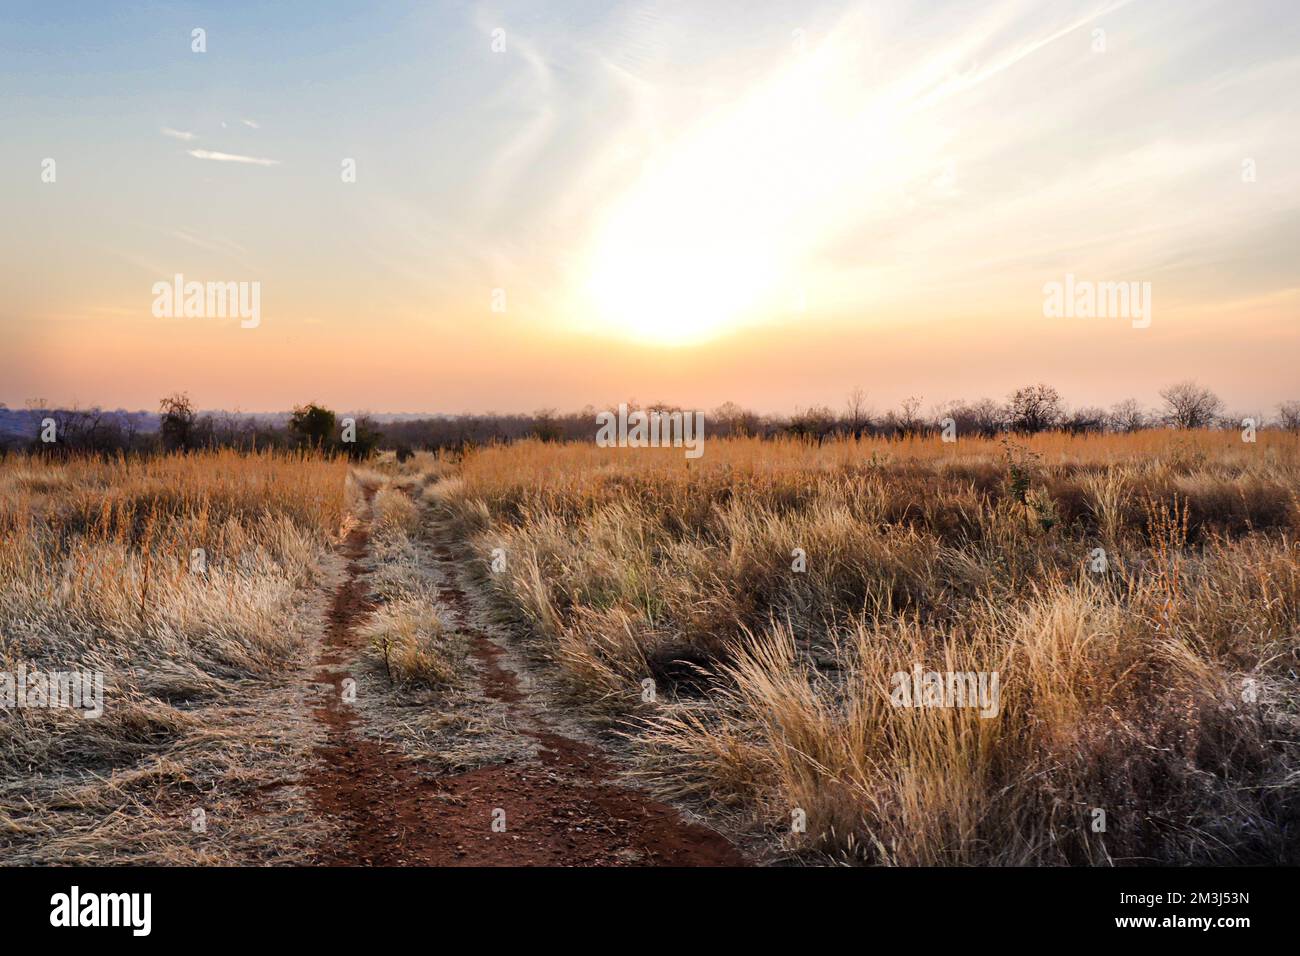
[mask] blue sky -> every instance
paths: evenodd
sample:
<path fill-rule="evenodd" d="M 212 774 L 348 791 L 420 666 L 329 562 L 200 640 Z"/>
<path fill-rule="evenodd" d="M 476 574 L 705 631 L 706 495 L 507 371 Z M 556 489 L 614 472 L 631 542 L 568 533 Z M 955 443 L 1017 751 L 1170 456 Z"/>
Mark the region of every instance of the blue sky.
<path fill-rule="evenodd" d="M 703 404 L 732 399 L 773 411 L 840 397 L 861 384 L 884 406 L 913 393 L 935 400 L 1003 393 L 1024 381 L 1051 380 L 1080 403 L 1153 397 L 1169 381 L 1195 376 L 1252 409 L 1296 396 L 1300 155 L 1300 12 L 1286 2 L 1004 0 L 994 3 L 750 3 L 6 4 L 0 14 L 0 206 L 9 225 L 0 241 L 0 398 L 151 406 L 162 392 L 187 387 L 205 404 L 277 409 L 307 396 L 375 410 L 570 407 L 632 396 Z M 149 313 L 151 284 L 179 272 L 198 279 L 261 282 L 265 320 L 255 331 L 225 321 L 160 320 Z M 1042 287 L 1065 276 L 1151 283 L 1156 304 L 1150 329 L 1110 320 L 1060 325 L 1042 315 Z M 56 159 L 57 182 L 40 180 L 43 159 Z M 206 53 L 191 51 L 193 28 L 206 29 Z M 356 160 L 356 183 L 340 181 L 343 160 Z M 509 309 L 489 308 L 500 289 Z"/>

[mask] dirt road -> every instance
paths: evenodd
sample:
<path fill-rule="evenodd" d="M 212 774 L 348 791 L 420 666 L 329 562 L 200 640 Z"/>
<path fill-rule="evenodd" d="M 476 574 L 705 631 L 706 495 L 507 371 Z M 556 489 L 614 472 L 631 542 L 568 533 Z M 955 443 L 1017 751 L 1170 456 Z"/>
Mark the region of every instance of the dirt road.
<path fill-rule="evenodd" d="M 745 858 L 720 834 L 684 819 L 676 809 L 615 781 L 615 766 L 595 747 L 559 732 L 530 691 L 531 680 L 523 682 L 503 661 L 511 656 L 502 638 L 476 625 L 450 548 L 445 543 L 434 546 L 441 599 L 454 613 L 458 627 L 471 638 L 481 692 L 503 710 L 502 733 L 519 734 L 532 744 L 519 750 L 529 755 L 455 774 L 422 774 L 408 755 L 364 733 L 355 704 L 345 701 L 345 684 L 365 648 L 355 630 L 372 605 L 363 578 L 369 531 L 363 524 L 351 530 L 342 548 L 348 571 L 334 593 L 316 676 L 323 689 L 314 716 L 323 726 L 326 741 L 317 751 L 318 763 L 306 777 L 314 807 L 338 825 L 338 836 L 318 851 L 317 863 L 334 865 L 525 866 L 626 866 L 630 865 L 745 866 Z"/>

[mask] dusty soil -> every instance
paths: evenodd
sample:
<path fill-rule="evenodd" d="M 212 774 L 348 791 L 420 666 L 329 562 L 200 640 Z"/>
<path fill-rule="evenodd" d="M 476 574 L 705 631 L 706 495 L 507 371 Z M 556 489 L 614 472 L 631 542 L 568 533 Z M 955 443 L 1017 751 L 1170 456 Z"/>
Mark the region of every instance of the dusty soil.
<path fill-rule="evenodd" d="M 317 749 L 318 763 L 306 776 L 315 809 L 338 825 L 338 834 L 318 849 L 316 863 L 335 865 L 526 866 L 625 866 L 630 865 L 743 866 L 747 860 L 719 833 L 684 819 L 676 809 L 617 782 L 614 764 L 597 747 L 561 733 L 503 660 L 508 656 L 501 637 L 476 627 L 454 573 L 444 573 L 439 585 L 443 602 L 453 609 L 459 626 L 470 637 L 482 694 L 505 709 L 509 730 L 531 740 L 520 757 L 455 774 L 426 776 L 412 759 L 365 733 L 354 706 L 343 700 L 344 682 L 364 650 L 355 627 L 372 606 L 363 578 L 368 536 L 365 525 L 352 529 L 342 547 L 348 574 L 334 593 L 316 676 L 324 691 L 313 713 L 325 730 L 325 743 Z M 452 563 L 451 551 L 441 545 L 434 550 L 441 565 Z"/>

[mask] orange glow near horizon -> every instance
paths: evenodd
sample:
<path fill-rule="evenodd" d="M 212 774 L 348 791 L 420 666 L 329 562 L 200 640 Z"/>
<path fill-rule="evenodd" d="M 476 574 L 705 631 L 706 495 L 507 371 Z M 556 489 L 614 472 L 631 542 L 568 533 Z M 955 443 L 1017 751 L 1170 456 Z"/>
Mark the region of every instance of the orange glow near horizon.
<path fill-rule="evenodd" d="M 200 407 L 276 411 L 307 400 L 374 412 L 528 411 L 640 400 L 709 408 L 726 401 L 777 414 L 819 403 L 837 407 L 858 386 L 878 411 L 917 395 L 929 406 L 1048 381 L 1074 405 L 1156 400 L 1161 386 L 1191 377 L 1218 391 L 1231 409 L 1262 413 L 1296 396 L 1300 294 L 1292 261 L 1300 190 L 1297 107 L 1284 95 L 1300 78 L 1287 37 L 1121 0 L 1006 1 L 993 5 L 875 3 L 808 5 L 795 25 L 722 0 L 722 7 L 598 15 L 578 29 L 567 17 L 502 11 L 508 43 L 495 53 L 489 25 L 471 15 L 410 7 L 368 24 L 322 24 L 320 36 L 265 25 L 206 60 L 173 49 L 170 27 L 24 23 L 11 57 L 16 113 L 0 157 L 25 175 L 4 182 L 9 227 L 0 237 L 0 401 L 153 408 L 162 394 L 187 390 Z M 177 274 L 199 281 L 260 283 L 261 323 L 247 330 L 231 317 L 162 318 L 151 313 L 152 286 Z M 1069 274 L 1087 281 L 1150 283 L 1154 306 L 1149 329 L 1115 318 L 1046 318 L 1043 287 Z M 97 52 L 76 76 L 48 76 L 42 64 L 84 27 Z M 360 66 L 322 77 L 318 66 L 357 36 Z M 42 180 L 44 157 L 58 160 L 58 179 Z"/>

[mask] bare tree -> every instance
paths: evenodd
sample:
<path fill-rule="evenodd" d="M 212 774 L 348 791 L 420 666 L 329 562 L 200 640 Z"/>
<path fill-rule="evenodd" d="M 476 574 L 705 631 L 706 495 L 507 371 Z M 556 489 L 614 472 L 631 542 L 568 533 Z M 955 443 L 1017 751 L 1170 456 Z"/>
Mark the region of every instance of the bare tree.
<path fill-rule="evenodd" d="M 1095 433 L 1104 431 L 1108 420 L 1108 415 L 1103 409 L 1096 407 L 1081 407 L 1071 411 L 1062 417 L 1061 426 L 1071 434 Z"/>
<path fill-rule="evenodd" d="M 1129 398 L 1115 404 L 1110 411 L 1108 416 L 1110 427 L 1116 431 L 1130 433 L 1149 427 L 1150 421 L 1148 414 L 1135 399 Z"/>
<path fill-rule="evenodd" d="M 1278 423 L 1280 427 L 1288 431 L 1300 433 L 1300 401 L 1292 401 L 1281 403 L 1278 407 L 1279 416 Z"/>
<path fill-rule="evenodd" d="M 1009 402 L 1009 426 L 1014 432 L 1036 433 L 1056 426 L 1062 417 L 1062 400 L 1060 394 L 1052 387 L 1042 383 L 1021 388 L 1012 393 Z"/>
<path fill-rule="evenodd" d="M 848 396 L 846 403 L 846 415 L 845 420 L 849 429 L 855 438 L 861 438 L 864 431 L 870 424 L 871 414 L 866 398 L 866 392 L 859 386 L 855 386 Z"/>
<path fill-rule="evenodd" d="M 793 434 L 817 439 L 819 445 L 835 431 L 836 420 L 834 412 L 828 407 L 824 406 L 811 406 L 806 409 L 796 409 L 795 413 L 790 420 L 790 430 Z"/>
<path fill-rule="evenodd" d="M 897 418 L 898 427 L 904 435 L 910 435 L 918 433 L 921 429 L 922 421 L 920 413 L 922 398 L 918 396 L 909 396 L 900 403 L 900 408 Z"/>
<path fill-rule="evenodd" d="M 1205 428 L 1212 426 L 1223 407 L 1223 401 L 1207 388 L 1202 387 L 1193 381 L 1189 380 L 1169 386 L 1159 393 L 1167 406 L 1165 421 L 1178 428 L 1187 429 Z"/>
<path fill-rule="evenodd" d="M 944 403 L 935 405 L 930 416 L 936 427 L 941 429 L 945 427 L 947 421 L 951 420 L 959 435 L 972 435 L 978 433 L 978 429 L 970 407 L 964 400 L 956 399 Z"/>
<path fill-rule="evenodd" d="M 713 428 L 719 429 L 721 434 L 730 435 L 739 435 L 738 428 L 739 424 L 743 418 L 744 412 L 739 405 L 731 401 L 726 401 L 719 405 L 710 413 L 709 418 Z"/>
<path fill-rule="evenodd" d="M 544 442 L 560 442 L 563 437 L 556 410 L 552 408 L 534 410 L 533 417 L 534 421 L 533 430 L 534 436 Z M 648 411 L 660 410 L 652 406 Z"/>
<path fill-rule="evenodd" d="M 176 393 L 160 400 L 160 432 L 163 448 L 169 451 L 173 450 L 188 451 L 193 447 L 193 433 L 197 415 L 187 393 Z"/>
<path fill-rule="evenodd" d="M 1008 417 L 1006 408 L 996 401 L 990 398 L 981 398 L 969 407 L 969 411 L 976 433 L 986 437 L 992 437 L 1004 428 Z"/>
<path fill-rule="evenodd" d="M 725 428 L 724 434 L 741 437 L 761 435 L 763 428 L 763 420 L 758 413 L 744 408 L 728 400 L 711 412 L 711 420 Z"/>

